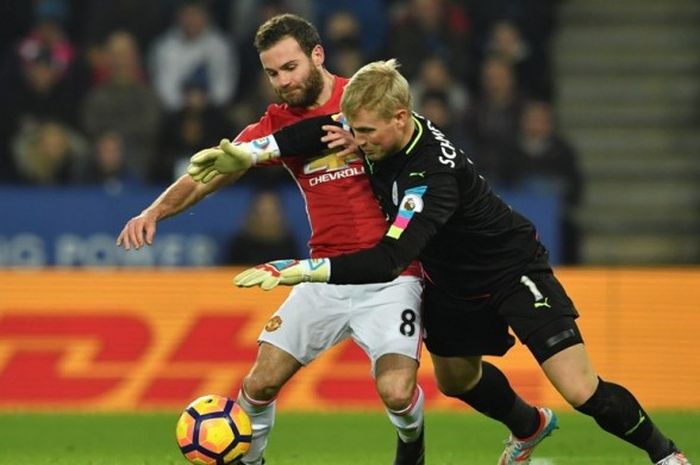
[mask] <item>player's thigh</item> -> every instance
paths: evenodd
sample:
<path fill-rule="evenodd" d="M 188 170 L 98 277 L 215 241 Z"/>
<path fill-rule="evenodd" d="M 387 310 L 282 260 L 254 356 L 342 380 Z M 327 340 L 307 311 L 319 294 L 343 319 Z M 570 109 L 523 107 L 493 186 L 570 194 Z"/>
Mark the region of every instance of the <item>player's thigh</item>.
<path fill-rule="evenodd" d="M 259 341 L 268 343 L 288 353 L 303 365 L 310 363 L 322 352 L 336 344 L 350 335 L 348 324 L 351 312 L 350 306 L 344 296 L 343 286 L 318 283 L 305 283 L 294 287 L 286 300 L 265 325 L 258 339 Z"/>
<path fill-rule="evenodd" d="M 514 339 L 509 333 L 506 321 L 500 317 L 488 298 L 474 299 L 461 299 L 448 295 L 443 291 L 427 283 L 426 285 L 423 302 L 423 320 L 425 327 L 424 341 L 431 354 L 446 357 L 477 356 L 484 355 L 504 355 L 514 343 Z"/>
<path fill-rule="evenodd" d="M 482 356 L 444 357 L 439 355 L 431 354 L 435 375 L 439 390 L 444 394 L 451 396 L 457 396 L 473 388 L 480 378 Z"/>
<path fill-rule="evenodd" d="M 566 293 L 563 287 L 551 272 L 538 272 L 522 276 L 519 283 L 498 303 L 498 313 L 507 322 L 521 342 L 527 346 L 540 364 L 557 353 L 576 344 L 583 342 L 580 332 L 575 322 L 578 314 L 571 300 Z"/>
<path fill-rule="evenodd" d="M 373 372 L 378 359 L 387 354 L 397 354 L 416 360 L 420 359 L 422 330 L 421 308 L 422 282 L 414 277 L 402 276 L 391 282 L 352 286 L 350 297 L 354 304 L 350 324 L 352 338 L 367 354 L 373 363 Z"/>

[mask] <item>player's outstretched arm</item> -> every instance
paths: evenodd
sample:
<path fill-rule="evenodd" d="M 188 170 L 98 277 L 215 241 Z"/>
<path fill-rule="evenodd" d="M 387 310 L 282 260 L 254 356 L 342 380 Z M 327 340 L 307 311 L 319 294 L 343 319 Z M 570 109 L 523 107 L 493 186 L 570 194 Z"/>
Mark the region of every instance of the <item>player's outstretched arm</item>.
<path fill-rule="evenodd" d="M 152 245 L 155 236 L 157 222 L 161 220 L 177 214 L 193 205 L 218 188 L 239 178 L 244 173 L 242 172 L 233 175 L 223 176 L 207 185 L 196 182 L 188 175 L 183 175 L 163 192 L 153 203 L 138 215 L 133 217 L 125 224 L 116 241 L 116 245 L 127 250 L 138 249 L 145 245 Z"/>

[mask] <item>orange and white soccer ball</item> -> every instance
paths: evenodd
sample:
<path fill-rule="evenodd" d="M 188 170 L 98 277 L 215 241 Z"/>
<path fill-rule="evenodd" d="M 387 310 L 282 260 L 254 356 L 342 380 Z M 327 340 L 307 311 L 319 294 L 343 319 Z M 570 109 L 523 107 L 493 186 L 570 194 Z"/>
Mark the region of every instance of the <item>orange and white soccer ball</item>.
<path fill-rule="evenodd" d="M 227 465 L 237 463 L 250 448 L 252 437 L 252 430 L 250 418 L 232 399 L 217 395 L 206 395 L 196 399 L 185 408 L 176 425 L 176 439 L 182 453 L 191 463 L 198 465 Z"/>

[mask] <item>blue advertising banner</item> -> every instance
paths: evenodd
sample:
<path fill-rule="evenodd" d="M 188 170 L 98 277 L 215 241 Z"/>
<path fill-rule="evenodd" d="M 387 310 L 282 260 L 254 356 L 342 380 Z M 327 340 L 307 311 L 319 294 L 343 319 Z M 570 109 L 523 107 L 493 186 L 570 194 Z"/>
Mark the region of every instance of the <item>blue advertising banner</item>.
<path fill-rule="evenodd" d="M 143 188 L 112 195 L 98 187 L 38 188 L 2 187 L 0 193 L 0 266 L 211 266 L 223 263 L 228 242 L 242 225 L 254 194 L 252 189 L 244 187 L 225 188 L 205 199 L 187 211 L 159 223 L 153 246 L 127 252 L 115 246 L 116 238 L 126 222 L 153 202 L 161 192 L 161 188 Z M 289 224 L 299 244 L 299 250 L 304 251 L 310 233 L 302 200 L 295 186 L 280 190 L 285 212 L 289 218 Z"/>
<path fill-rule="evenodd" d="M 127 252 L 115 246 L 115 240 L 127 220 L 142 211 L 161 193 L 162 188 L 139 188 L 112 194 L 100 187 L 75 187 L 45 188 L 0 186 L 0 267 L 41 267 L 45 266 L 84 267 L 159 266 L 163 267 L 192 266 L 211 266 L 224 264 L 228 243 L 244 221 L 255 192 L 251 187 L 241 185 L 223 189 L 205 199 L 187 211 L 159 223 L 153 246 Z M 553 263 L 558 263 L 559 238 L 558 225 L 559 204 L 555 196 L 545 192 L 502 192 L 502 197 L 517 210 L 536 223 L 542 241 L 550 250 Z M 278 189 L 282 202 L 286 222 L 297 241 L 301 259 L 307 255 L 307 243 L 310 233 L 304 202 L 296 186 L 290 185 Z"/>

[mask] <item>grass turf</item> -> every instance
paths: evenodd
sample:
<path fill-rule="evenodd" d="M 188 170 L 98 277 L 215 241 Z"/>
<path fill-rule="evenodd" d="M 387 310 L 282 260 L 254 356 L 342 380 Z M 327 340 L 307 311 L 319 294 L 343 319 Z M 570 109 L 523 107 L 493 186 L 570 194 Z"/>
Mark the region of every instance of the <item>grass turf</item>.
<path fill-rule="evenodd" d="M 18 464 L 29 465 L 188 465 L 175 444 L 174 427 L 178 413 L 138 414 L 48 414 L 0 413 L 0 465 Z M 268 465 L 322 465 L 391 464 L 396 436 L 382 413 L 322 414 L 280 413 L 266 455 Z M 473 413 L 446 413 L 428 412 L 426 438 L 428 465 L 495 465 L 507 432 L 500 424 Z M 532 465 L 641 465 L 649 463 L 644 453 L 601 431 L 591 419 L 575 413 L 559 413 L 560 429 L 537 449 Z M 652 416 L 661 429 L 679 444 L 691 460 L 700 461 L 700 412 L 655 412 Z"/>

